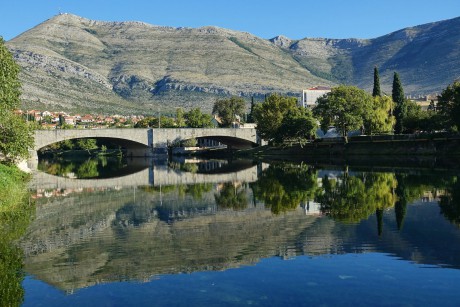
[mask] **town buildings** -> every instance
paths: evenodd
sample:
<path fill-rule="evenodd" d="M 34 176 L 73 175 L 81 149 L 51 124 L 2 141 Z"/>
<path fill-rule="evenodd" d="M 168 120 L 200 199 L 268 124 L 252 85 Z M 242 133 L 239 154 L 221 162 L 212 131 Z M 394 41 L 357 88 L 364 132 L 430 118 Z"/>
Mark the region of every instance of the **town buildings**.
<path fill-rule="evenodd" d="M 331 91 L 331 87 L 321 86 L 317 86 L 302 91 L 302 94 L 299 105 L 305 108 L 312 108 L 316 105 L 316 101 L 318 98 Z"/>

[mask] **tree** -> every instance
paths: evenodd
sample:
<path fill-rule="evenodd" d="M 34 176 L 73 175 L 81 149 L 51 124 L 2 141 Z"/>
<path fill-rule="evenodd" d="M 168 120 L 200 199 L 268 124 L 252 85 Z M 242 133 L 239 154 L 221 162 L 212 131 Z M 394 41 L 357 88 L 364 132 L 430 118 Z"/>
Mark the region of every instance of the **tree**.
<path fill-rule="evenodd" d="M 6 47 L 2 38 L 0 36 L 0 159 L 8 163 L 13 162 L 20 158 L 28 158 L 28 149 L 33 146 L 33 141 L 32 130 L 24 119 L 17 115 L 12 111 L 19 106 L 20 88 L 20 84 L 18 76 L 19 72 L 19 67 L 14 61 L 13 57 Z"/>
<path fill-rule="evenodd" d="M 218 116 L 221 120 L 221 127 L 231 127 L 232 123 L 239 117 L 241 118 L 244 114 L 246 108 L 244 99 L 237 97 L 232 97 L 228 99 L 220 99 L 216 100 L 215 104 L 214 104 L 212 113 Z"/>
<path fill-rule="evenodd" d="M 374 97 L 381 96 L 380 83 L 379 78 L 379 74 L 377 66 L 375 66 L 374 69 L 374 83 L 372 96 Z"/>
<path fill-rule="evenodd" d="M 223 209 L 244 210 L 248 205 L 247 192 L 243 186 L 239 185 L 239 186 L 231 182 L 227 182 L 229 183 L 224 183 L 221 189 L 218 194 L 215 194 L 215 200 L 218 207 Z"/>
<path fill-rule="evenodd" d="M 81 138 L 83 139 L 79 139 L 76 141 L 76 145 L 79 149 L 84 150 L 86 150 L 89 154 L 91 149 L 95 149 L 98 148 L 96 139 L 86 138 Z"/>
<path fill-rule="evenodd" d="M 246 122 L 249 123 L 254 123 L 254 119 L 253 115 L 255 103 L 254 101 L 254 97 L 251 97 L 251 102 L 250 113 L 248 114 Z"/>
<path fill-rule="evenodd" d="M 344 136 L 347 136 L 348 132 L 362 128 L 365 122 L 365 119 L 372 113 L 372 96 L 367 93 L 363 90 L 353 86 L 342 86 L 334 88 L 328 93 L 317 99 L 317 104 L 313 110 L 313 114 L 320 119 L 321 127 L 325 132 L 329 126 L 334 125 L 339 132 Z"/>
<path fill-rule="evenodd" d="M 372 102 L 372 112 L 366 115 L 364 125 L 365 133 L 371 135 L 377 133 L 388 133 L 393 131 L 395 120 L 394 116 L 390 115 L 394 104 L 391 98 L 387 96 L 374 96 Z"/>
<path fill-rule="evenodd" d="M 293 97 L 282 96 L 277 94 L 272 94 L 265 98 L 265 101 L 254 106 L 254 110 L 253 114 L 256 125 L 256 128 L 260 136 L 267 141 L 273 141 L 276 137 L 279 129 L 282 124 L 284 116 L 289 112 L 287 111 L 297 108 L 297 99 Z"/>
<path fill-rule="evenodd" d="M 20 89 L 21 85 L 18 76 L 20 71 L 19 67 L 14 60 L 11 54 L 4 44 L 4 40 L 0 36 L 0 104 L 1 102 L 0 108 L 3 109 L 11 110 L 18 107 L 20 102 Z"/>
<path fill-rule="evenodd" d="M 400 134 L 404 131 L 403 121 L 407 113 L 407 109 L 406 100 L 404 96 L 404 92 L 398 73 L 395 72 L 394 75 L 392 93 L 392 98 L 395 104 L 395 108 L 393 114 L 396 120 L 395 129 L 395 134 Z"/>
<path fill-rule="evenodd" d="M 456 81 L 441 92 L 443 93 L 438 97 L 438 101 L 437 108 L 439 113 L 447 119 L 447 123 L 454 127 L 458 130 L 460 130 L 460 81 Z M 450 128 L 449 126 L 444 128 Z"/>
<path fill-rule="evenodd" d="M 271 164 L 267 169 L 263 171 L 257 182 L 252 185 L 254 196 L 258 199 L 264 202 L 265 206 L 270 208 L 273 214 L 277 214 L 295 209 L 301 204 L 314 199 L 314 195 L 319 191 L 317 176 L 317 171 L 304 164 L 299 165 L 284 163 L 278 164 Z"/>
<path fill-rule="evenodd" d="M 185 119 L 184 115 L 186 114 L 182 108 L 177 108 L 176 111 L 176 126 L 180 128 L 186 126 Z"/>
<path fill-rule="evenodd" d="M 187 112 L 186 112 L 184 116 L 186 120 L 187 126 L 193 128 L 199 128 L 212 127 L 212 121 L 211 123 L 212 117 L 208 114 L 206 114 L 202 113 L 200 108 L 194 108 Z"/>
<path fill-rule="evenodd" d="M 349 175 L 348 173 L 344 173 L 339 179 L 329 179 L 327 175 L 323 178 L 322 185 L 324 192 L 316 196 L 315 201 L 319 202 L 321 206 L 321 211 L 334 219 L 345 222 L 355 223 L 367 218 L 373 213 L 381 214 L 383 210 L 394 206 L 396 201 L 396 197 L 393 192 L 396 186 L 396 182 L 394 174 L 378 173 Z M 378 229 L 379 234 L 382 229 Z"/>
<path fill-rule="evenodd" d="M 275 141 L 278 143 L 285 141 L 290 141 L 302 143 L 304 141 L 314 136 L 317 128 L 317 122 L 313 117 L 312 112 L 308 109 L 301 107 L 297 107 L 288 111 L 284 117 L 280 126 L 276 133 Z"/>

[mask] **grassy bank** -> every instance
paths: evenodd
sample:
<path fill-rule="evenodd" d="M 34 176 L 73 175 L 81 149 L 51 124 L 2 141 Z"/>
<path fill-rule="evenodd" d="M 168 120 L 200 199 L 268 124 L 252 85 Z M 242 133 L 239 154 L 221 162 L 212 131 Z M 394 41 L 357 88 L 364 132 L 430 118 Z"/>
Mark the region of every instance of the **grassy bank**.
<path fill-rule="evenodd" d="M 20 170 L 15 166 L 11 166 L 0 164 L 0 214 L 7 212 L 12 211 L 23 206 L 25 200 L 28 196 L 28 191 L 26 186 L 26 182 L 29 175 L 25 173 Z"/>
<path fill-rule="evenodd" d="M 24 278 L 23 267 L 23 251 L 13 243 L 24 235 L 33 215 L 34 207 L 29 203 L 28 190 L 26 184 L 28 175 L 19 170 L 16 166 L 7 166 L 0 163 L 0 269 L 0 297 L 5 306 L 20 306 L 24 298 L 24 291 L 22 284 Z"/>

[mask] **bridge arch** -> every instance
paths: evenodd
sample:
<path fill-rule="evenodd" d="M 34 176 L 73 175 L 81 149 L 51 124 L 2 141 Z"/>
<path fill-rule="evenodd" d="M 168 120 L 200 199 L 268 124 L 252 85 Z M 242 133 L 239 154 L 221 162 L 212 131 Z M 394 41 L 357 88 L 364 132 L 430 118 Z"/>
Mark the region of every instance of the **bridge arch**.
<path fill-rule="evenodd" d="M 89 129 L 58 129 L 54 130 L 39 130 L 35 131 L 35 142 L 34 151 L 36 152 L 42 148 L 52 144 L 67 140 L 90 138 L 110 140 L 128 149 L 131 154 L 137 156 L 144 156 L 149 154 L 149 149 L 151 146 L 151 129 L 99 129 L 95 130 Z"/>
<path fill-rule="evenodd" d="M 254 147 L 258 145 L 258 141 L 257 134 L 255 129 L 235 128 L 184 128 L 172 129 L 153 129 L 154 147 L 167 147 L 168 145 L 177 143 L 186 140 L 194 138 L 201 138 L 212 139 L 237 149 Z"/>

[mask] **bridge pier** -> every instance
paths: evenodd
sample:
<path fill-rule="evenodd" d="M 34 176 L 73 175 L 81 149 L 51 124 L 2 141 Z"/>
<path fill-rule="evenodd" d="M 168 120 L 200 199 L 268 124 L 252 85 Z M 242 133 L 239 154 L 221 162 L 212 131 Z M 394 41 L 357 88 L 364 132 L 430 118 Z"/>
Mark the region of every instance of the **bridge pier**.
<path fill-rule="evenodd" d="M 29 150 L 29 157 L 27 160 L 27 167 L 31 170 L 37 170 L 38 168 L 38 155 L 36 150 Z"/>

